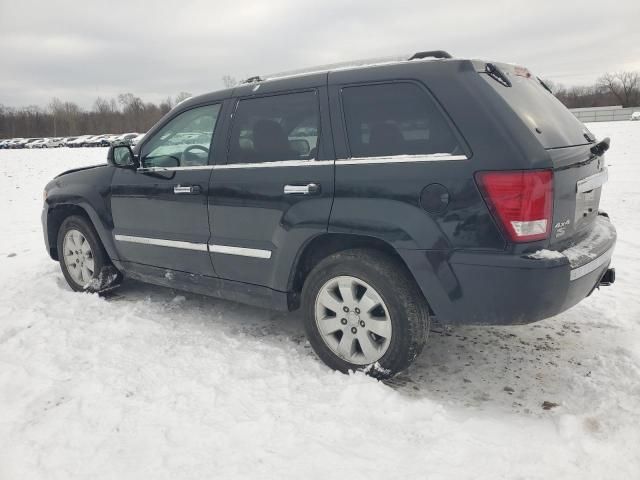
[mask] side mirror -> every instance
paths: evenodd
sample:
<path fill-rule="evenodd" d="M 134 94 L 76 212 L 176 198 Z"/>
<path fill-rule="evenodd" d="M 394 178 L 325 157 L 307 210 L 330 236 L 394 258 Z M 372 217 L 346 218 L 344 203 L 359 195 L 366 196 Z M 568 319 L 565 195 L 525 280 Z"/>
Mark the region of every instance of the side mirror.
<path fill-rule="evenodd" d="M 126 145 L 118 145 L 109 147 L 107 158 L 107 163 L 115 167 L 122 168 L 134 168 L 138 166 L 137 160 L 130 146 Z"/>

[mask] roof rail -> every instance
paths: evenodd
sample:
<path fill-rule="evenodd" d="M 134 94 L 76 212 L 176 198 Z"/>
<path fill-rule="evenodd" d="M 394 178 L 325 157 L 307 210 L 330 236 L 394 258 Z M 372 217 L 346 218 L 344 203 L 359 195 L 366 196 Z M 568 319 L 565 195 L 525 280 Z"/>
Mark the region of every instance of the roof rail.
<path fill-rule="evenodd" d="M 436 50 L 434 51 L 428 51 L 418 52 L 408 59 L 409 60 L 421 59 L 430 57 L 437 58 L 453 58 L 451 54 L 443 50 Z"/>
<path fill-rule="evenodd" d="M 254 76 L 253 76 L 246 79 L 241 82 L 243 84 L 257 83 L 258 82 L 263 81 L 263 79 L 258 75 Z"/>
<path fill-rule="evenodd" d="M 264 76 L 253 76 L 241 81 L 240 84 L 249 84 L 256 83 L 268 80 L 280 79 L 286 77 L 317 73 L 325 73 L 329 71 L 352 68 L 365 67 L 390 63 L 403 62 L 431 57 L 434 58 L 453 58 L 448 52 L 440 50 L 434 51 L 417 52 L 412 57 L 407 59 L 406 54 L 348 61 L 318 66 L 314 66 L 300 69 L 275 73 Z"/>

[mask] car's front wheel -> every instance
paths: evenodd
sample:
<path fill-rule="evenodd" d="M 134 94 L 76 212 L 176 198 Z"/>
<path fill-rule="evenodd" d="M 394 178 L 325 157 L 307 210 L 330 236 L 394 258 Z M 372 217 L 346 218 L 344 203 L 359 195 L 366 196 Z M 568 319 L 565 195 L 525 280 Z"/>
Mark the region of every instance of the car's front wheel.
<path fill-rule="evenodd" d="M 336 253 L 322 260 L 310 273 L 304 285 L 302 300 L 306 333 L 315 352 L 327 365 L 339 371 L 362 370 L 378 378 L 387 378 L 407 368 L 422 349 L 427 337 L 429 318 L 427 305 L 405 268 L 396 260 L 378 251 L 363 249 L 355 249 Z"/>
<path fill-rule="evenodd" d="M 68 217 L 63 221 L 58 233 L 57 241 L 58 257 L 64 277 L 71 288 L 76 291 L 100 292 L 113 287 L 118 284 L 121 279 L 121 275 L 110 262 L 109 258 L 92 225 L 83 216 L 74 216 Z"/>

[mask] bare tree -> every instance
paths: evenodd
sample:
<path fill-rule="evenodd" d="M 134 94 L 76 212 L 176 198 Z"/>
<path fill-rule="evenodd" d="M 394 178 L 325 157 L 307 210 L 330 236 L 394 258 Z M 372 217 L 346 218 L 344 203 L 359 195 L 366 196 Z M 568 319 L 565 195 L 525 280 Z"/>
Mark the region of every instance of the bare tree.
<path fill-rule="evenodd" d="M 597 86 L 611 93 L 623 107 L 635 106 L 638 105 L 640 98 L 640 72 L 626 72 L 606 73 L 599 78 L 597 82 Z"/>
<path fill-rule="evenodd" d="M 110 101 L 101 97 L 99 97 L 95 100 L 93 108 L 95 112 L 102 114 L 110 114 L 114 112 L 113 105 Z"/>
<path fill-rule="evenodd" d="M 222 79 L 223 85 L 227 88 L 231 88 L 237 85 L 237 80 L 233 77 L 229 75 L 223 75 Z"/>
<path fill-rule="evenodd" d="M 185 91 L 181 92 L 175 97 L 175 104 L 181 103 L 183 101 L 193 96 L 192 95 L 192 94 L 188 92 L 183 92 Z"/>

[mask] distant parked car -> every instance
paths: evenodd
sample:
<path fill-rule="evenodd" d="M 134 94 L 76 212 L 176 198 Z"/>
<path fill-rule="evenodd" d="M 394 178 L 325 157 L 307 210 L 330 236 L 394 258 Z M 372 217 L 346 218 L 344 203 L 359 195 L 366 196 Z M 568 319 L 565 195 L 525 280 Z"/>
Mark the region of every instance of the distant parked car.
<path fill-rule="evenodd" d="M 68 147 L 70 143 L 71 142 L 77 139 L 77 137 L 73 136 L 69 137 L 66 137 L 62 139 L 62 146 L 64 146 Z"/>
<path fill-rule="evenodd" d="M 98 139 L 99 135 L 90 135 L 85 137 L 83 141 L 80 145 L 82 147 L 90 147 L 94 146 L 93 142 Z"/>
<path fill-rule="evenodd" d="M 111 140 L 109 139 L 110 135 L 97 135 L 87 141 L 85 146 L 94 147 L 106 147 L 111 146 Z"/>
<path fill-rule="evenodd" d="M 63 146 L 63 139 L 59 137 L 55 137 L 57 138 L 50 138 L 44 139 L 43 146 L 45 148 L 55 148 Z"/>
<path fill-rule="evenodd" d="M 121 135 L 117 134 L 108 134 L 107 136 L 106 134 L 106 139 L 109 143 L 110 146 L 114 144 L 115 140 Z"/>
<path fill-rule="evenodd" d="M 74 148 L 80 145 L 77 144 L 83 140 L 83 138 L 78 136 L 79 137 L 74 137 L 70 139 L 65 142 L 66 146 L 70 148 Z"/>
<path fill-rule="evenodd" d="M 36 138 L 30 138 L 28 139 L 24 139 L 20 141 L 17 145 L 17 148 L 32 148 L 31 144 L 42 139 Z"/>
<path fill-rule="evenodd" d="M 91 136 L 89 135 L 83 135 L 85 136 L 80 136 L 75 138 L 75 139 L 68 142 L 67 141 L 67 146 L 73 148 L 75 148 L 84 146 L 85 142 L 88 141 Z"/>
<path fill-rule="evenodd" d="M 138 133 L 128 133 L 117 136 L 112 142 L 113 147 L 114 146 L 121 145 L 131 145 L 131 140 L 136 137 L 140 134 Z"/>
<path fill-rule="evenodd" d="M 24 145 L 28 139 L 22 138 L 15 138 L 10 144 L 9 148 L 16 149 L 24 148 Z"/>
<path fill-rule="evenodd" d="M 630 120 L 633 121 L 640 121 L 640 111 L 634 111 L 631 115 Z"/>
<path fill-rule="evenodd" d="M 47 139 L 41 138 L 26 144 L 26 147 L 30 149 L 36 149 L 45 148 L 44 144 L 46 140 Z"/>
<path fill-rule="evenodd" d="M 4 149 L 9 147 L 8 146 L 11 141 L 11 139 L 5 139 L 0 141 L 0 149 Z"/>
<path fill-rule="evenodd" d="M 82 142 L 77 146 L 85 147 L 87 147 L 94 146 L 90 143 L 98 136 L 96 135 L 88 135 L 83 137 Z"/>
<path fill-rule="evenodd" d="M 144 137 L 146 134 L 143 133 L 132 139 L 130 145 L 133 146 L 137 145 Z"/>

